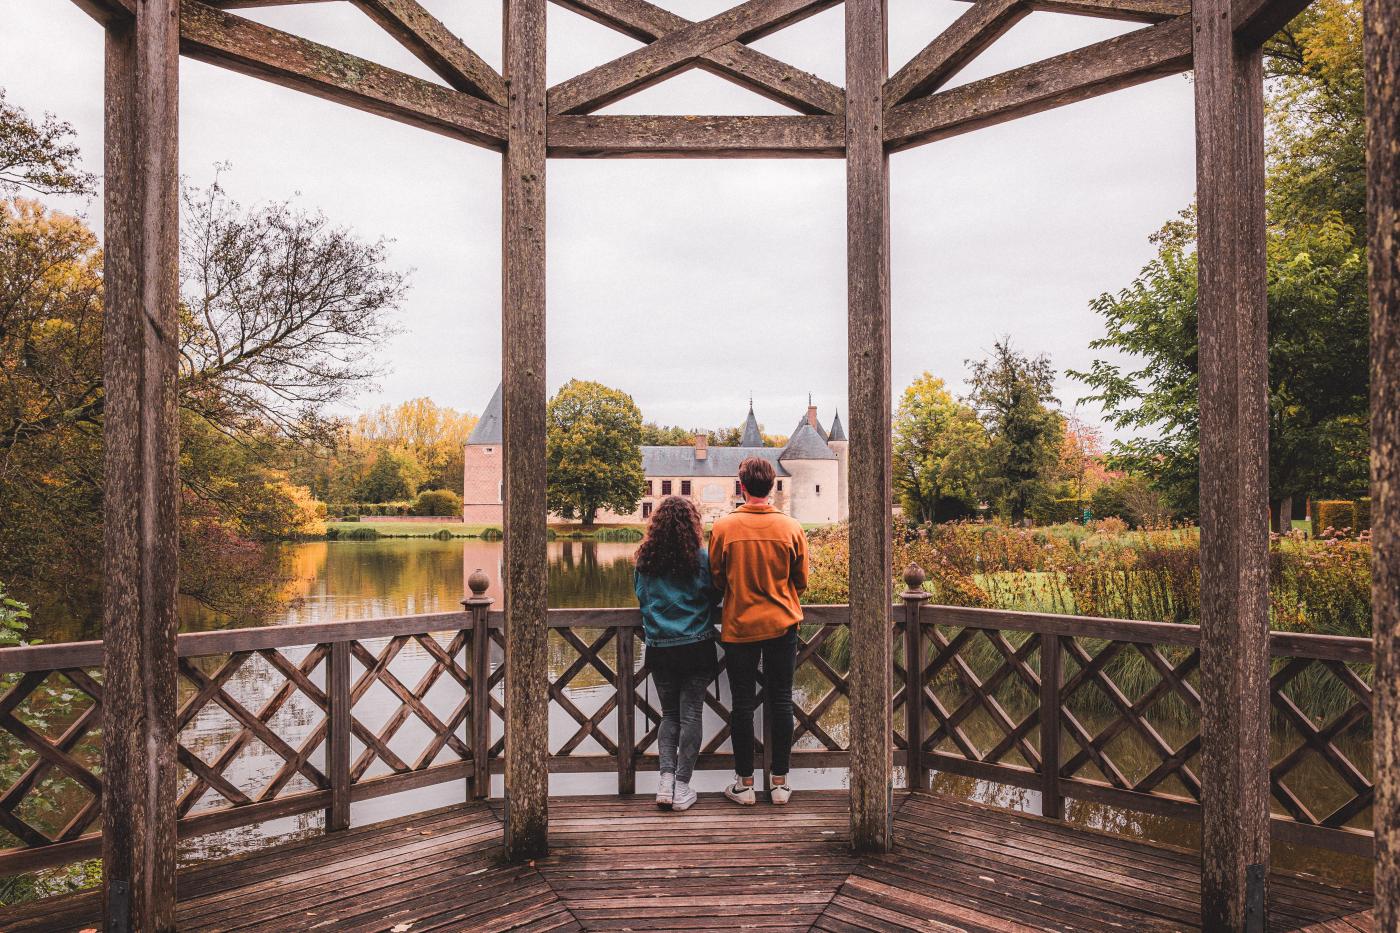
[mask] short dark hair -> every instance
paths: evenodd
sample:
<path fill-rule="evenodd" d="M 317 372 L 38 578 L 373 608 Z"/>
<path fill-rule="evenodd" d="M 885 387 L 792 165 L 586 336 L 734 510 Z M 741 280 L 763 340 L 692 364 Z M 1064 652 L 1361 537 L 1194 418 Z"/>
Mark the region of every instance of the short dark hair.
<path fill-rule="evenodd" d="M 766 497 L 771 490 L 775 479 L 775 470 L 770 461 L 757 457 L 751 457 L 744 460 L 739 466 L 738 477 L 744 489 L 751 497 Z"/>

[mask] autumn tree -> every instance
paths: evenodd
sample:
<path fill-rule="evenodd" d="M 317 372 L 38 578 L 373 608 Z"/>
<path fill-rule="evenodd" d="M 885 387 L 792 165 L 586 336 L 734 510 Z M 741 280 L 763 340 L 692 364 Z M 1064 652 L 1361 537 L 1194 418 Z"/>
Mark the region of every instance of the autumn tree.
<path fill-rule="evenodd" d="M 920 522 L 944 521 L 970 514 L 977 506 L 985 480 L 984 471 L 989 444 L 988 434 L 972 408 L 956 400 L 945 388 L 943 381 L 925 372 L 905 389 L 893 422 L 893 489 L 906 515 Z"/>
<path fill-rule="evenodd" d="M 969 402 L 980 416 L 990 438 L 987 475 L 990 494 L 1014 522 L 1020 522 L 1031 507 L 1046 496 L 1058 459 L 1065 421 L 1056 408 L 1053 386 L 1054 372 L 1045 354 L 1032 358 L 1015 350 L 1007 336 L 995 342 L 992 354 L 986 360 L 971 361 Z"/>
<path fill-rule="evenodd" d="M 390 449 L 412 457 L 422 471 L 421 488 L 446 489 L 461 494 L 463 478 L 463 449 L 478 420 L 476 415 L 438 404 L 425 396 L 394 405 L 382 405 L 356 419 L 344 440 L 350 446 L 367 445 L 374 450 Z"/>
<path fill-rule="evenodd" d="M 596 382 L 571 380 L 550 400 L 547 411 L 547 503 L 549 510 L 571 520 L 577 517 L 586 527 L 594 524 L 598 511 L 605 509 L 624 514 L 635 510 L 642 494 L 643 478 L 640 445 L 642 415 L 630 395 Z"/>
<path fill-rule="evenodd" d="M 7 102 L 5 90 L 0 87 L 0 197 L 11 196 L 24 192 L 43 195 L 72 194 L 91 194 L 95 178 L 79 167 L 79 149 L 71 139 L 73 132 L 70 125 L 47 114 L 41 122 L 34 121 L 25 111 Z"/>

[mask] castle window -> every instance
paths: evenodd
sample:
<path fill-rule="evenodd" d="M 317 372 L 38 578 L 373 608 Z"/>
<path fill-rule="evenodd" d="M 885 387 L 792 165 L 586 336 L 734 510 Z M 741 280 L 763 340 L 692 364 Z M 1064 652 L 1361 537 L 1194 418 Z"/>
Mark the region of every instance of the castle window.
<path fill-rule="evenodd" d="M 742 495 L 741 482 L 736 479 L 734 487 L 734 495 L 738 496 Z"/>
<path fill-rule="evenodd" d="M 652 513 L 653 504 L 650 502 L 642 502 L 642 515 L 643 519 L 649 519 Z"/>
<path fill-rule="evenodd" d="M 815 494 L 820 497 L 821 491 L 821 487 L 818 483 L 815 487 Z"/>
<path fill-rule="evenodd" d="M 664 496 L 668 496 L 672 494 L 672 481 L 668 480 L 663 480 L 661 483 L 661 494 Z"/>
<path fill-rule="evenodd" d="M 652 497 L 654 494 L 654 485 L 653 480 L 647 479 L 649 480 L 645 480 L 644 491 L 644 497 Z"/>
<path fill-rule="evenodd" d="M 681 495 L 686 496 L 690 496 L 692 493 L 692 485 L 690 480 L 681 480 Z"/>
<path fill-rule="evenodd" d="M 783 484 L 783 480 L 779 479 L 777 482 L 777 491 L 782 492 L 784 488 Z"/>

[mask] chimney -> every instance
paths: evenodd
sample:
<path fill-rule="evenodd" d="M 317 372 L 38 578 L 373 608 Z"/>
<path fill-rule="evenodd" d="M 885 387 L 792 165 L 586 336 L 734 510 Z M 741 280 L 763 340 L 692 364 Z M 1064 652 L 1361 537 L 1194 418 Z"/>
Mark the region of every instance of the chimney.
<path fill-rule="evenodd" d="M 807 411 L 807 423 L 814 428 L 818 428 L 817 411 L 817 406 L 810 404 Z"/>
<path fill-rule="evenodd" d="M 696 460 L 706 460 L 708 452 L 708 438 L 706 434 L 696 433 L 694 443 Z"/>

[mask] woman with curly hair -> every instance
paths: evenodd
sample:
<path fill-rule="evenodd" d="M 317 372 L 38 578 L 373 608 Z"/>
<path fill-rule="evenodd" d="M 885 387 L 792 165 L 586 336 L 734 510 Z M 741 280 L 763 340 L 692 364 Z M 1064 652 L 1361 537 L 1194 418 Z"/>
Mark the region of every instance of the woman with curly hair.
<path fill-rule="evenodd" d="M 655 803 L 663 809 L 687 810 L 697 799 L 689 784 L 699 752 L 704 696 L 717 668 L 716 630 L 719 596 L 711 581 L 708 553 L 703 544 L 703 526 L 697 509 L 688 499 L 670 495 L 659 504 L 635 559 L 635 589 L 642 613 L 647 662 L 661 702 L 662 714 L 658 737 L 661 776 Z"/>

